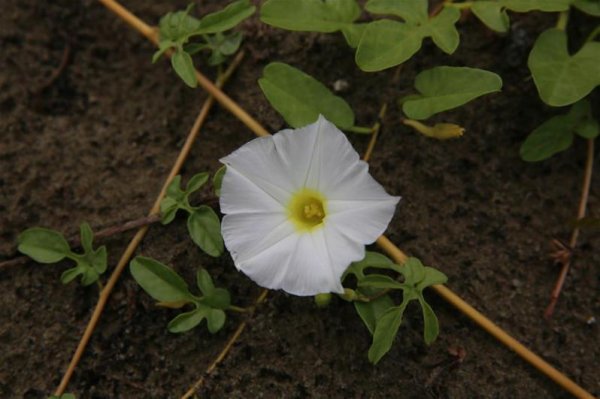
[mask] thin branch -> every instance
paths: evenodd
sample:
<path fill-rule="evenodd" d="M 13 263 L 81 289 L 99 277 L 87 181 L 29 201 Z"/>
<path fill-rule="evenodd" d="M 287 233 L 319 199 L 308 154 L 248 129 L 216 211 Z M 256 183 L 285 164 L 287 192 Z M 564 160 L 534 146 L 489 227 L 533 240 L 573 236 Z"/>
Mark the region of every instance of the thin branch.
<path fill-rule="evenodd" d="M 141 242 L 149 228 L 149 224 L 138 230 L 130 242 L 106 284 L 105 288 L 101 291 L 98 302 L 70 363 L 55 393 L 56 396 L 61 396 L 66 388 L 99 320 L 110 295 L 119 278 L 138 246 Z M 159 214 L 160 203 L 166 192 L 168 186 L 172 180 L 179 172 L 183 164 L 190 152 L 193 144 L 214 102 L 214 97 L 210 95 L 204 103 L 173 166 L 166 180 L 149 213 L 150 216 Z M 229 67 L 226 73 L 218 79 L 217 84 L 219 87 L 223 85 L 240 63 L 243 57 L 243 53 L 241 51 Z"/>
<path fill-rule="evenodd" d="M 383 103 L 379 113 L 378 118 L 372 128 L 372 132 L 370 140 L 367 149 L 362 159 L 366 162 L 368 162 L 372 154 L 381 129 L 381 125 L 387 109 L 387 103 Z"/>
<path fill-rule="evenodd" d="M 569 254 L 562 261 L 562 267 L 551 295 L 550 301 L 544 313 L 545 318 L 550 318 L 553 314 L 572 262 L 573 251 L 576 247 L 580 229 L 577 223 L 572 231 L 569 243 Z M 577 217 L 577 221 L 585 218 L 591 183 L 594 159 L 594 139 L 588 139 L 587 154 L 583 180 L 582 190 L 578 207 Z"/>

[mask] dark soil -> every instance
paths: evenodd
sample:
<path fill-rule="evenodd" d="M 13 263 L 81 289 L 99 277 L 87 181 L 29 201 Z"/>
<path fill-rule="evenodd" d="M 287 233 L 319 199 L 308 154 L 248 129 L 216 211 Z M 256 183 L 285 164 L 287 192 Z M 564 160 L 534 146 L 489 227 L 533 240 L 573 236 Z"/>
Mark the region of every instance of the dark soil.
<path fill-rule="evenodd" d="M 341 36 L 283 32 L 260 24 L 256 18 L 245 23 L 247 57 L 225 91 L 273 132 L 284 127 L 284 122 L 265 100 L 256 82 L 265 64 L 278 60 L 297 66 L 329 85 L 341 78 L 350 84 L 342 94 L 356 110 L 358 124 L 371 125 L 383 100 L 392 105 L 371 163 L 372 173 L 391 193 L 404 196 L 388 232 L 389 238 L 404 250 L 447 273 L 450 288 L 595 395 L 600 395 L 600 337 L 598 324 L 587 321 L 600 317 L 599 284 L 600 234 L 585 230 L 554 318 L 547 322 L 541 317 L 558 271 L 547 257 L 551 238 L 567 239 L 579 196 L 586 143 L 578 139 L 571 149 L 546 162 L 529 164 L 519 160 L 518 147 L 528 133 L 557 110 L 544 106 L 538 98 L 526 66 L 527 54 L 539 32 L 554 24 L 555 15 L 533 13 L 514 17 L 510 35 L 494 35 L 471 17 L 460 23 L 462 42 L 454 57 L 446 56 L 428 42 L 418 55 L 404 65 L 397 83 L 390 83 L 394 70 L 370 75 L 360 72 Z M 151 65 L 152 45 L 96 2 L 2 0 L 0 28 L 0 260 L 15 257 L 17 234 L 29 226 L 45 226 L 73 235 L 83 220 L 98 229 L 141 217 L 147 213 L 206 96 L 202 90 L 189 90 L 173 73 L 165 60 Z M 312 300 L 272 291 L 226 360 L 208 379 L 198 396 L 210 398 L 288 397 L 293 398 L 565 398 L 566 393 L 439 298 L 429 295 L 442 325 L 439 339 L 429 348 L 422 341 L 419 309 L 411 307 L 392 350 L 376 367 L 366 361 L 370 337 L 351 305 L 337 299 L 326 309 L 317 309 Z M 201 376 L 243 317 L 232 314 L 223 330 L 212 336 L 203 327 L 182 335 L 168 334 L 166 324 L 177 312 L 157 308 L 126 271 L 118 285 L 68 389 L 80 398 L 177 398 Z M 0 271 L 0 398 L 44 398 L 57 387 L 96 302 L 97 288 L 60 284 L 59 277 L 69 264 L 43 265 L 32 262 Z M 416 72 L 437 65 L 464 65 L 496 71 L 505 80 L 502 93 L 486 96 L 457 110 L 439 115 L 435 120 L 460 123 L 468 129 L 463 139 L 444 142 L 431 141 L 404 127 L 395 100 L 410 90 Z M 138 252 L 173 266 L 191 282 L 197 266 L 207 267 L 218 283 L 231 289 L 236 305 L 250 305 L 260 289 L 235 269 L 228 255 L 215 260 L 203 254 L 188 238 L 183 218 L 166 227 L 153 226 Z M 219 158 L 254 137 L 250 131 L 225 110 L 215 107 L 182 172 L 184 179 L 199 171 L 216 170 Z M 187 3 L 130 1 L 124 4 L 148 23 L 156 23 L 161 15 Z M 114 266 L 132 234 L 123 234 L 104 241 Z M 589 204 L 591 215 L 600 216 L 600 172 L 594 176 Z M 570 32 L 575 38 L 584 36 L 593 22 L 573 12 Z M 67 65 L 56 80 L 48 83 L 68 47 Z M 359 151 L 365 150 L 368 137 L 350 136 Z M 461 347 L 467 354 L 460 365 L 449 352 Z M 207 2 L 199 10 L 214 10 L 221 2 Z"/>

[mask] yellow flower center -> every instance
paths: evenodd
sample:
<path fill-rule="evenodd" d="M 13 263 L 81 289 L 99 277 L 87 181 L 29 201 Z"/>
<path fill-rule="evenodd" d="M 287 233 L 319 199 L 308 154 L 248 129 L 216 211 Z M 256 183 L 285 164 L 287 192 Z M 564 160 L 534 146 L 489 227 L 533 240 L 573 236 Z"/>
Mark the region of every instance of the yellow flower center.
<path fill-rule="evenodd" d="M 326 216 L 326 201 L 323 195 L 316 191 L 304 188 L 292 195 L 292 197 L 287 206 L 289 218 L 294 224 L 298 231 L 305 232 L 310 231 L 316 228 L 321 227 Z"/>

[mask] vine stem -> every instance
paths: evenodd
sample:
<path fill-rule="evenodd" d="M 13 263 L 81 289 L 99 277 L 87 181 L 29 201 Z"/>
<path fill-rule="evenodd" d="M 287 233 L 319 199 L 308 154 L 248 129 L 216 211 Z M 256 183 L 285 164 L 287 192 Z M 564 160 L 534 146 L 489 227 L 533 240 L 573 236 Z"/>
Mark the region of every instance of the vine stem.
<path fill-rule="evenodd" d="M 110 295 L 120 276 L 140 243 L 149 229 L 149 225 L 145 225 L 138 230 L 126 248 L 104 288 L 100 293 L 99 298 L 93 313 L 86 327 L 75 352 L 59 385 L 55 392 L 55 396 L 61 396 L 64 392 L 73 374 L 76 367 L 79 362 L 97 324 Z M 184 144 L 149 213 L 149 217 L 158 214 L 160 210 L 160 204 L 172 179 L 178 174 L 183 164 L 190 152 L 193 144 L 214 102 L 214 96 L 209 96 L 204 103 L 192 127 Z M 220 76 L 215 87 L 223 85 L 229 78 L 240 63 L 243 57 L 243 52 L 240 52 L 234 59 L 225 73 Z"/>
<path fill-rule="evenodd" d="M 578 398 L 593 399 L 594 397 L 566 376 L 524 346 L 454 293 L 444 285 L 433 285 L 433 289 L 444 299 L 492 335 L 562 387 Z M 199 83 L 223 106 L 246 125 L 258 136 L 265 136 L 269 134 L 266 129 L 262 126 L 228 97 L 219 89 L 212 84 L 206 84 L 199 79 Z M 99 0 L 133 27 L 146 25 L 140 20 L 113 0 Z M 406 260 L 407 256 L 385 236 L 377 238 L 377 243 L 397 262 L 401 264 Z M 124 15 L 118 14 L 117 9 L 128 12 Z M 117 4 L 118 8 L 110 8 L 107 4 Z M 133 23 L 124 17 L 133 18 Z"/>
<path fill-rule="evenodd" d="M 577 222 L 585 217 L 591 183 L 594 159 L 594 139 L 588 139 L 587 148 L 587 154 L 583 180 L 582 188 L 577 215 Z M 548 318 L 552 317 L 555 308 L 571 265 L 572 252 L 570 252 L 568 258 L 564 261 L 554 288 L 552 291 L 550 301 L 545 311 L 544 316 Z M 572 231 L 569 243 L 570 251 L 574 250 L 578 239 L 580 229 L 576 224 Z"/>
<path fill-rule="evenodd" d="M 110 237 L 117 234 L 131 230 L 160 221 L 160 216 L 156 215 L 148 215 L 138 219 L 132 220 L 122 224 L 114 226 L 101 230 L 94 234 L 94 239 L 98 239 Z M 13 266 L 25 263 L 30 259 L 28 256 L 23 255 L 21 256 L 17 256 L 11 259 L 1 262 L 0 263 L 0 270 Z M 71 247 L 76 247 L 80 246 L 80 236 L 77 234 L 67 239 Z"/>

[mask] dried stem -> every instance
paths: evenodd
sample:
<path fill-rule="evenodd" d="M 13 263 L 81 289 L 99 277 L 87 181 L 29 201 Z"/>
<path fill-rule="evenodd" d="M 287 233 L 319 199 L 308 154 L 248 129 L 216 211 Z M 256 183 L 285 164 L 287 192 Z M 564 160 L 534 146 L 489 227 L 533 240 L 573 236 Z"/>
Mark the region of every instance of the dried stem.
<path fill-rule="evenodd" d="M 564 284 L 571 265 L 572 255 L 573 251 L 576 247 L 580 229 L 578 225 L 576 224 L 572 231 L 569 243 L 569 255 L 562 263 L 562 267 L 554 288 L 551 294 L 550 302 L 545 311 L 544 316 L 548 318 L 552 317 L 556 305 Z M 590 188 L 593 169 L 594 157 L 594 139 L 588 139 L 586 164 L 585 165 L 584 175 L 581 194 L 578 209 L 577 222 L 585 217 Z"/>
<path fill-rule="evenodd" d="M 60 396 L 64 392 L 75 369 L 88 343 L 101 315 L 109 297 L 121 274 L 148 230 L 150 225 L 146 225 L 138 230 L 130 242 L 106 284 L 105 288 L 101 291 L 98 302 L 76 350 L 55 394 L 56 396 Z M 174 164 L 166 180 L 149 213 L 150 216 L 159 214 L 160 203 L 166 192 L 168 186 L 172 180 L 179 172 L 184 162 L 191 151 L 192 145 L 199 133 L 201 127 L 206 119 L 208 113 L 214 102 L 214 97 L 210 95 L 204 103 Z M 243 53 L 239 53 L 227 70 L 218 80 L 217 86 L 221 87 L 237 67 L 243 58 Z"/>
<path fill-rule="evenodd" d="M 436 285 L 432 288 L 442 297 L 508 347 L 516 352 L 524 359 L 565 389 L 577 397 L 593 399 L 593 396 L 521 344 L 455 294 L 448 287 L 441 285 Z M 262 137 L 269 134 L 262 126 L 221 91 L 213 85 L 206 84 L 199 79 L 200 84 L 212 95 L 229 111 L 237 117 L 257 135 Z M 385 237 L 381 236 L 376 242 L 397 262 L 402 264 L 406 258 L 405 254 Z M 124 10 L 120 5 L 112 0 L 98 0 L 114 11 L 131 25 L 143 33 L 137 26 L 148 26 L 128 12 L 124 17 L 117 10 Z M 118 8 L 112 8 L 111 5 L 118 5 Z M 133 18 L 133 22 L 126 18 Z"/>
<path fill-rule="evenodd" d="M 181 398 L 182 399 L 189 399 L 201 388 L 204 383 L 205 379 L 225 358 L 239 337 L 247 327 L 249 319 L 253 316 L 256 309 L 267 297 L 269 290 L 264 288 L 254 302 L 253 306 L 246 310 L 247 316 L 246 320 L 240 323 L 223 348 L 219 354 L 208 367 L 205 372 Z"/>
<path fill-rule="evenodd" d="M 387 103 L 383 103 L 379 113 L 378 118 L 372 128 L 372 132 L 370 140 L 367 149 L 362 159 L 366 162 L 368 162 L 372 154 L 379 134 L 381 129 L 381 125 L 387 109 Z"/>

